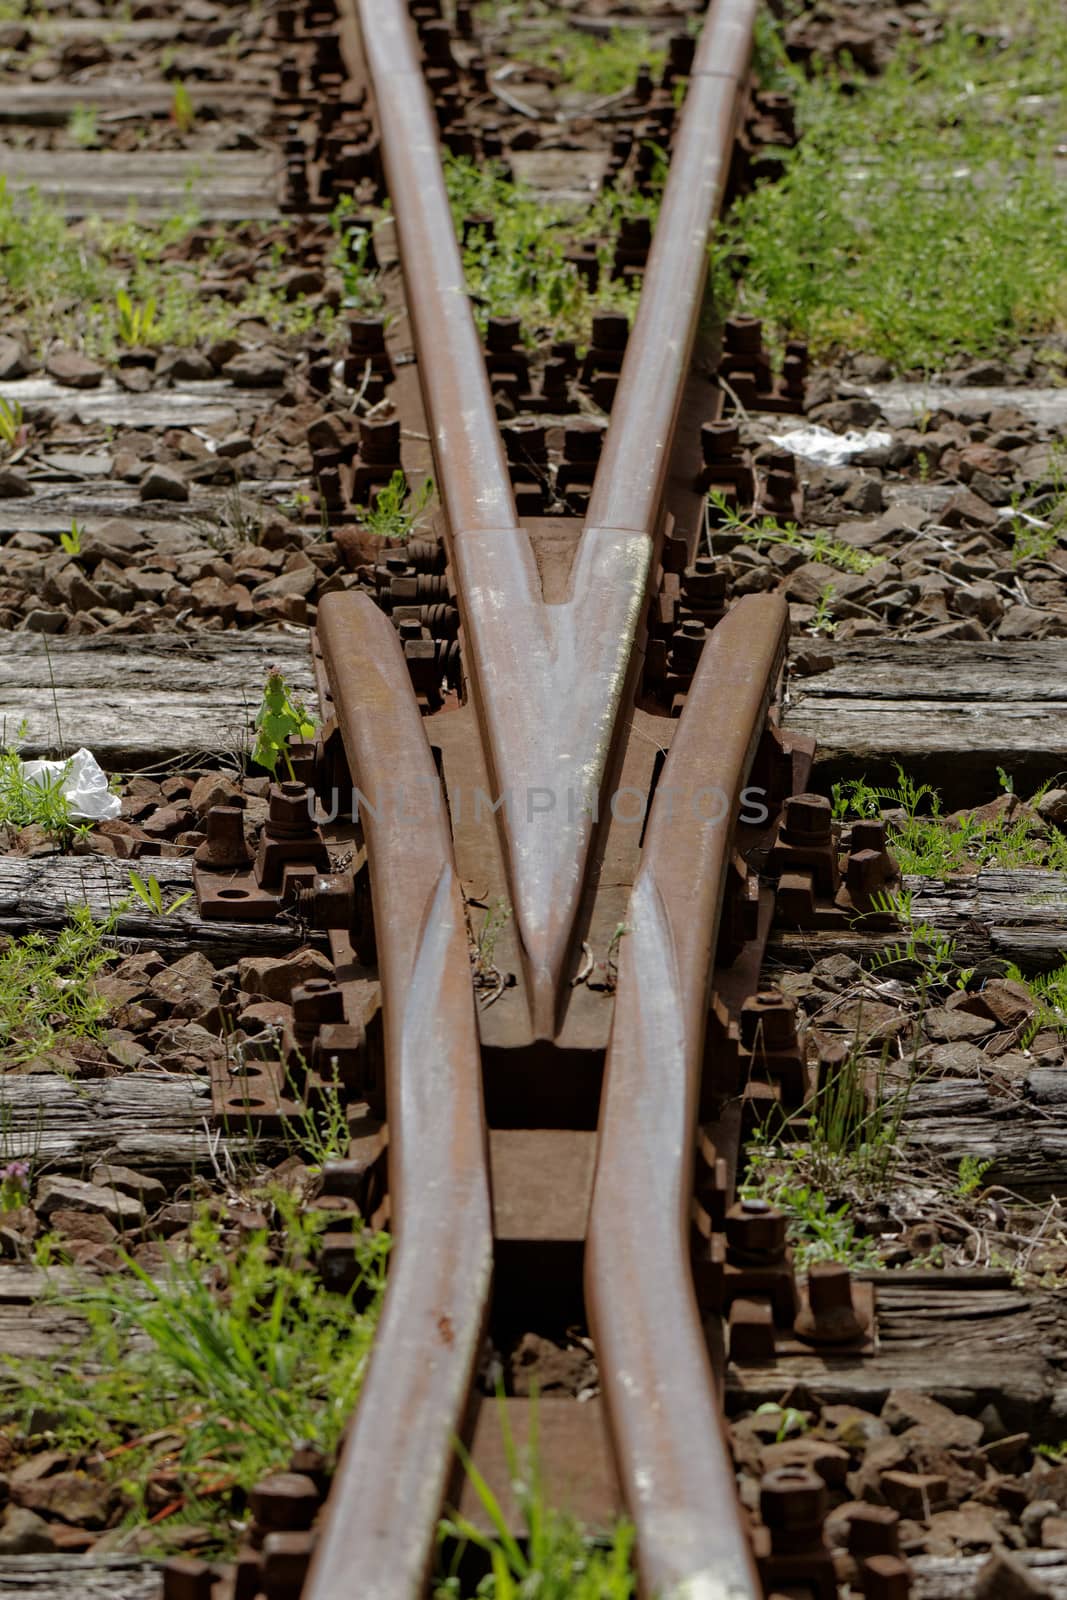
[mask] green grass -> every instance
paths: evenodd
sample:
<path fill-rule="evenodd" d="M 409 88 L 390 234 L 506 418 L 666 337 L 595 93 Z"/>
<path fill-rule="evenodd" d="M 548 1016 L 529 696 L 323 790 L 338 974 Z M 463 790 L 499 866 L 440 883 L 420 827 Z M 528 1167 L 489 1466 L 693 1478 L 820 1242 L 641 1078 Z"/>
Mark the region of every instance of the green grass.
<path fill-rule="evenodd" d="M 74 906 L 69 924 L 50 937 L 37 933 L 11 940 L 0 954 L 0 1055 L 5 1069 L 23 1065 L 62 1049 L 76 1056 L 80 1041 L 102 1037 L 110 1010 L 109 1002 L 95 991 L 95 980 L 116 955 L 106 942 L 112 930 L 110 925 L 95 922 L 87 906 Z"/>
<path fill-rule="evenodd" d="M 52 339 L 104 358 L 114 357 L 123 346 L 134 342 L 185 347 L 229 335 L 239 318 L 259 318 L 281 334 L 300 334 L 315 325 L 326 336 L 334 323 L 328 308 L 317 312 L 302 299 L 288 302 L 280 285 L 285 259 L 284 247 L 276 243 L 249 283 L 244 299 L 236 304 L 200 291 L 199 276 L 233 249 L 233 241 L 221 232 L 202 259 L 192 262 L 177 259 L 174 251 L 199 224 L 192 183 L 186 211 L 161 221 L 86 219 L 69 223 L 61 210 L 33 191 L 14 196 L 0 175 L 0 309 L 5 321 L 25 324 L 40 347 Z"/>
<path fill-rule="evenodd" d="M 489 239 L 483 229 L 473 229 L 463 250 L 464 269 L 478 322 L 483 331 L 490 315 L 519 315 L 527 342 L 572 338 L 582 345 L 588 341 L 594 310 L 622 310 L 632 319 L 640 290 L 610 276 L 615 238 L 623 215 L 655 215 L 659 201 L 634 193 L 602 192 L 580 214 L 561 204 L 548 202 L 528 185 L 512 181 L 499 163 L 475 164 L 465 159 L 445 158 L 446 179 L 457 228 L 467 216 L 492 216 L 495 236 Z M 567 248 L 583 239 L 599 240 L 600 280 L 597 290 L 589 291 L 575 266 L 565 259 Z"/>
<path fill-rule="evenodd" d="M 877 557 L 833 537 L 823 529 L 811 534 L 802 533 L 797 524 L 790 522 L 782 523 L 772 516 L 758 516 L 753 511 L 732 509 L 722 491 L 709 491 L 708 502 L 714 513 L 710 520 L 727 531 L 738 532 L 743 543 L 761 549 L 768 545 L 779 545 L 798 550 L 809 561 L 823 563 L 847 573 L 862 574 L 876 563 Z"/>
<path fill-rule="evenodd" d="M 37 825 L 56 843 L 66 850 L 76 838 L 86 836 L 90 825 L 73 817 L 70 802 L 62 790 L 67 768 L 54 775 L 44 773 L 32 780 L 27 778 L 21 757 L 13 747 L 0 747 L 0 836 L 9 847 L 16 833 L 23 828 Z"/>
<path fill-rule="evenodd" d="M 927 784 L 917 784 L 898 766 L 898 783 L 892 786 L 871 786 L 863 779 L 845 781 L 832 785 L 833 814 L 840 819 L 877 816 L 881 810 L 902 810 L 903 818 L 888 823 L 889 846 L 904 873 L 932 877 L 946 877 L 978 867 L 1033 868 L 1067 871 L 1067 835 L 1052 827 L 1039 834 L 1032 833 L 1032 820 L 1024 814 L 1011 819 L 1004 815 L 982 820 L 969 811 L 946 817 L 939 793 Z"/>
<path fill-rule="evenodd" d="M 166 1549 L 168 1527 L 188 1519 L 207 1529 L 211 1546 L 225 1552 L 235 1544 L 243 1492 L 268 1472 L 285 1468 L 294 1448 L 305 1440 L 332 1454 L 358 1398 L 380 1305 L 388 1240 L 383 1236 L 354 1240 L 360 1283 L 346 1295 L 327 1291 L 307 1266 L 326 1221 L 302 1214 L 295 1200 L 279 1191 L 268 1198 L 277 1227 L 252 1232 L 234 1249 L 217 1221 L 204 1213 L 191 1229 L 192 1252 L 154 1280 L 132 1265 L 100 1287 L 54 1296 L 60 1305 L 87 1318 L 87 1332 L 68 1360 L 4 1362 L 9 1413 L 14 1390 L 23 1429 L 33 1409 L 57 1414 L 53 1443 L 92 1462 L 122 1498 L 125 1527 L 141 1526 L 159 1505 L 156 1480 L 164 1480 L 174 1514 L 159 1522 L 159 1550 Z M 8 1427 L 17 1450 L 34 1448 L 30 1438 Z"/>
<path fill-rule="evenodd" d="M 613 28 L 610 32 L 594 34 L 574 26 L 567 11 L 544 0 L 526 0 L 520 5 L 511 0 L 491 0 L 477 7 L 479 26 L 506 29 L 506 50 L 513 59 L 556 72 L 561 84 L 582 94 L 598 97 L 616 94 L 632 86 L 640 66 L 647 63 L 655 76 L 661 74 L 667 52 L 648 29 L 641 26 Z"/>
<path fill-rule="evenodd" d="M 1038 1032 L 1050 1030 L 1067 1039 L 1067 960 L 1061 966 L 1048 972 L 1026 977 L 1014 963 L 1007 967 L 1006 976 L 1025 985 L 1035 1003 L 1036 1009 L 1023 1035 L 1023 1045 L 1027 1048 Z"/>
<path fill-rule="evenodd" d="M 460 1515 L 444 1518 L 439 1529 L 440 1542 L 452 1544 L 453 1560 L 447 1569 L 441 1571 L 433 1588 L 434 1600 L 474 1600 L 469 1585 L 462 1584 L 459 1569 L 466 1546 L 472 1545 L 482 1551 L 491 1569 L 472 1592 L 481 1600 L 631 1600 L 636 1587 L 633 1565 L 634 1528 L 625 1520 L 603 1534 L 591 1534 L 573 1517 L 547 1505 L 540 1471 L 536 1403 L 531 1407 L 530 1442 L 521 1455 L 509 1430 L 503 1403 L 498 1406 L 513 1489 L 527 1530 L 522 1540 L 512 1535 L 500 1502 L 461 1444 L 456 1447 L 493 1530 L 488 1534 Z"/>
<path fill-rule="evenodd" d="M 952 20 L 940 42 L 903 42 L 883 76 L 874 80 L 828 70 L 807 81 L 794 71 L 801 143 L 785 156 L 785 176 L 740 200 L 725 222 L 715 254 L 720 294 L 731 300 L 727 277 L 740 274 L 739 306 L 767 318 L 773 334 L 806 336 L 819 356 L 845 346 L 883 355 L 902 368 L 936 368 L 958 353 L 987 355 L 1011 347 L 1020 336 L 1061 331 L 1067 326 L 1067 207 L 1052 165 L 1053 148 L 1067 135 L 1067 12 L 1042 0 L 1009 0 L 996 19 L 1013 30 L 1006 45 Z"/>

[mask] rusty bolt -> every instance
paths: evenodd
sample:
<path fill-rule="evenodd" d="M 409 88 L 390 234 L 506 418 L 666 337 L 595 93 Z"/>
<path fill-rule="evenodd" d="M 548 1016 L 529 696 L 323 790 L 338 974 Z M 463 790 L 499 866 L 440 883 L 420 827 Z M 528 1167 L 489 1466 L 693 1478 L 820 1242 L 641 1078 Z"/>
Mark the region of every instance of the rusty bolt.
<path fill-rule="evenodd" d="M 848 1553 L 858 1559 L 879 1555 L 897 1555 L 899 1551 L 899 1513 L 891 1507 L 863 1503 L 856 1505 L 849 1518 L 847 1540 Z"/>
<path fill-rule="evenodd" d="M 760 1256 L 774 1261 L 784 1253 L 786 1238 L 786 1217 L 764 1200 L 755 1198 L 740 1200 L 727 1210 L 725 1221 L 725 1234 L 730 1248 L 745 1256 Z"/>
<path fill-rule="evenodd" d="M 413 619 L 405 619 L 398 622 L 397 630 L 402 641 L 415 640 L 422 638 L 423 631 L 421 622 Z"/>
<path fill-rule="evenodd" d="M 489 317 L 487 324 L 487 346 L 490 351 L 503 354 L 510 351 L 521 343 L 521 319 L 515 315 L 498 315 Z"/>
<path fill-rule="evenodd" d="M 812 1470 L 797 1466 L 780 1468 L 763 1475 L 760 1486 L 760 1516 L 771 1534 L 772 1548 L 775 1552 L 803 1549 L 821 1543 L 821 1531 L 826 1505 L 826 1489 L 822 1478 Z"/>
<path fill-rule="evenodd" d="M 697 618 L 689 618 L 683 622 L 681 626 L 672 636 L 671 653 L 676 666 L 682 670 L 694 671 L 699 661 L 707 636 L 707 630 L 703 621 Z"/>
<path fill-rule="evenodd" d="M 620 351 L 625 350 L 629 334 L 629 322 L 625 313 L 613 311 L 596 311 L 592 319 L 592 345 L 598 349 Z"/>
<path fill-rule="evenodd" d="M 356 917 L 356 899 L 354 878 L 351 872 L 316 874 L 310 887 L 298 889 L 293 900 L 298 915 L 311 927 L 320 930 L 333 929 L 352 930 Z"/>
<path fill-rule="evenodd" d="M 732 354 L 743 355 L 757 354 L 762 348 L 762 321 L 754 316 L 741 315 L 727 319 L 724 328 L 724 341 L 726 349 Z"/>
<path fill-rule="evenodd" d="M 363 418 L 359 423 L 360 457 L 367 463 L 390 465 L 400 461 L 400 425 L 396 419 L 378 418 Z"/>
<path fill-rule="evenodd" d="M 740 435 L 738 423 L 730 421 L 705 422 L 701 428 L 701 444 L 703 459 L 706 465 L 729 459 L 739 449 Z"/>
<path fill-rule="evenodd" d="M 846 886 L 852 898 L 869 896 L 881 887 L 887 876 L 887 859 L 883 851 L 864 849 L 854 850 L 849 853 L 846 870 Z"/>
<path fill-rule="evenodd" d="M 860 1583 L 865 1600 L 908 1600 L 911 1593 L 911 1574 L 907 1564 L 900 1556 L 883 1554 L 874 1556 L 862 1562 L 860 1572 Z"/>
<path fill-rule="evenodd" d="M 268 830 L 271 834 L 288 837 L 304 837 L 313 831 L 312 810 L 312 797 L 308 786 L 301 783 L 285 782 L 271 785 L 269 792 Z"/>
<path fill-rule="evenodd" d="M 830 838 L 832 810 L 830 800 L 822 795 L 804 793 L 788 797 L 784 804 L 782 832 L 787 841 L 795 843 L 812 844 L 822 843 Z"/>
<path fill-rule="evenodd" d="M 795 1005 L 778 990 L 770 989 L 749 997 L 743 1002 L 740 1018 L 740 1036 L 742 1045 L 749 1050 L 760 1048 L 765 1052 L 787 1050 L 795 1046 L 797 1041 Z"/>
<path fill-rule="evenodd" d="M 251 860 L 244 833 L 244 813 L 242 807 L 218 805 L 209 809 L 206 816 L 206 838 L 196 849 L 194 859 L 197 864 L 210 868 L 221 869 L 248 868 Z"/>
<path fill-rule="evenodd" d="M 295 1029 L 301 1035 L 313 1033 L 324 1023 L 340 1022 L 344 1020 L 344 1003 L 342 991 L 334 981 L 328 978 L 317 978 L 309 980 L 293 989 L 291 998 Z"/>
<path fill-rule="evenodd" d="M 857 1310 L 853 1301 L 850 1271 L 842 1263 L 829 1261 L 813 1263 L 809 1270 L 807 1302 L 798 1315 L 794 1326 L 798 1336 L 812 1343 L 840 1344 L 862 1337 L 867 1320 Z"/>
<path fill-rule="evenodd" d="M 385 338 L 384 321 L 381 317 L 371 316 L 353 316 L 348 319 L 349 347 L 352 354 L 367 357 L 380 354 L 385 351 Z"/>
<path fill-rule="evenodd" d="M 299 1600 L 303 1588 L 314 1547 L 314 1536 L 306 1531 L 285 1531 L 269 1533 L 263 1542 L 263 1593 L 267 1600 Z"/>
<path fill-rule="evenodd" d="M 185 1557 L 176 1557 L 168 1560 L 163 1567 L 163 1600 L 211 1600 L 215 1573 L 209 1564 L 201 1560 Z"/>
<path fill-rule="evenodd" d="M 698 556 L 692 566 L 686 568 L 682 576 L 682 589 L 688 600 L 696 602 L 720 601 L 725 598 L 727 581 L 725 571 L 720 570 L 714 558 L 706 556 Z"/>
<path fill-rule="evenodd" d="M 256 1523 L 263 1531 L 300 1531 L 310 1527 L 321 1501 L 319 1492 L 313 1480 L 303 1473 L 283 1472 L 265 1477 L 251 1489 L 249 1497 L 250 1507 Z"/>
<path fill-rule="evenodd" d="M 774 468 L 767 475 L 764 487 L 764 500 L 769 510 L 788 510 L 792 508 L 792 498 L 795 486 L 795 475 Z"/>
<path fill-rule="evenodd" d="M 851 850 L 855 852 L 864 851 L 884 852 L 887 845 L 887 835 L 886 824 L 879 819 L 859 819 L 851 825 Z"/>

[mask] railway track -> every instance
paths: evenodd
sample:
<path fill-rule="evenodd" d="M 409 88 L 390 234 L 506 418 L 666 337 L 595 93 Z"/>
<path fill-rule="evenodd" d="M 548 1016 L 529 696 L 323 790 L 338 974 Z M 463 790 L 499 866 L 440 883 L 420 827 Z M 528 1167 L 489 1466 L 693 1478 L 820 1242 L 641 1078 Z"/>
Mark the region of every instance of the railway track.
<path fill-rule="evenodd" d="M 585 1516 L 606 1521 L 623 1508 L 635 1520 L 641 1580 L 650 1593 L 741 1597 L 793 1582 L 833 1582 L 819 1531 L 820 1481 L 809 1472 L 772 1473 L 763 1487 L 768 1536 L 761 1579 L 736 1493 L 711 1353 L 725 1354 L 711 1328 L 726 1314 L 732 1354 L 792 1339 L 799 1308 L 779 1213 L 734 1197 L 742 1121 L 731 1110 L 753 1069 L 767 1092 L 799 1068 L 789 1006 L 758 983 L 774 903 L 737 852 L 763 843 L 811 887 L 824 802 L 803 795 L 812 747 L 780 735 L 774 715 L 789 628 L 786 607 L 776 596 L 748 597 L 720 619 L 713 564 L 702 551 L 706 462 L 730 463 L 731 426 L 708 367 L 707 251 L 747 106 L 755 0 L 717 0 L 690 60 L 657 226 L 596 462 L 583 487 L 585 517 L 519 518 L 514 487 L 524 456 L 507 457 L 455 233 L 424 64 L 442 88 L 458 75 L 446 26 L 428 9 L 378 1 L 359 7 L 351 76 L 371 118 L 396 227 L 418 383 L 397 395 L 393 439 L 429 435 L 441 507 L 434 543 L 394 555 L 381 610 L 367 596 L 339 593 L 320 600 L 315 645 L 321 700 L 332 712 L 315 753 L 318 797 L 355 825 L 359 862 L 305 888 L 311 924 L 331 928 L 341 997 L 324 1002 L 311 1058 L 325 1061 L 340 1013 L 358 1046 L 345 1072 L 372 1074 L 388 1123 L 388 1215 L 395 1242 L 378 1343 L 333 1487 L 304 1592 L 321 1600 L 349 1593 L 354 1569 L 364 1593 L 402 1597 L 422 1592 L 443 1502 L 458 1489 L 455 1436 L 472 1441 L 476 1465 L 500 1483 L 503 1428 L 528 1436 L 530 1403 L 472 1392 L 486 1330 L 539 1326 L 548 1311 L 590 1323 L 602 1389 L 596 1402 L 544 1402 L 538 1424 L 547 1482 L 568 1483 Z M 854 1311 L 847 1271 L 812 1276 L 804 1341 L 869 1346 L 870 1311 Z M 471 965 L 463 886 L 474 882 L 485 905 L 508 907 L 499 963 L 517 976 L 492 988 Z M 877 823 L 847 878 L 857 912 L 894 873 Z M 459 662 L 442 684 L 441 653 L 424 622 L 423 586 L 458 609 Z M 324 1195 L 365 1207 L 366 1174 L 358 1156 L 324 1169 Z M 381 987 L 380 1032 L 365 1036 L 363 965 L 372 951 Z M 200 868 L 201 908 L 218 912 L 223 871 Z M 366 430 L 355 472 L 374 472 L 375 432 Z M 515 346 L 517 329 L 497 318 L 489 348 Z M 311 835 L 294 876 L 306 875 L 323 843 Z M 388 343 L 369 327 L 360 335 L 389 358 Z M 231 1087 L 255 1108 L 262 1088 Z M 589 988 L 598 959 L 611 981 Z M 298 785 L 287 804 L 308 810 Z"/>
<path fill-rule="evenodd" d="M 945 1460 L 925 1434 L 890 1486 L 852 1483 L 847 1532 L 823 1523 L 845 1494 L 841 1448 L 784 1435 L 792 1417 L 862 1402 L 929 1430 L 921 1338 L 903 1380 L 888 1378 L 921 1272 L 901 1291 L 880 1270 L 794 1262 L 785 1211 L 742 1190 L 746 1142 L 771 1120 L 793 1130 L 852 1057 L 805 999 L 811 962 L 875 958 L 909 932 L 884 819 L 832 820 L 828 778 L 868 771 L 868 745 L 833 744 L 853 683 L 820 714 L 819 648 L 788 643 L 815 608 L 729 561 L 748 519 L 803 516 L 800 460 L 772 440 L 752 450 L 752 422 L 802 410 L 808 353 L 794 342 L 776 379 L 753 318 L 715 323 L 707 249 L 726 198 L 791 142 L 790 106 L 750 77 L 757 0 L 713 0 L 697 29 L 663 29 L 664 67 L 587 114 L 555 113 L 563 151 L 533 149 L 522 134 L 536 111 L 484 57 L 470 8 L 380 0 L 307 0 L 247 29 L 236 86 L 204 58 L 188 110 L 169 88 L 145 84 L 138 114 L 190 118 L 194 143 L 249 106 L 207 193 L 208 224 L 274 216 L 273 180 L 293 233 L 274 244 L 320 303 L 345 312 L 325 283 L 330 217 L 357 278 L 387 263 L 374 304 L 347 313 L 344 355 L 308 328 L 284 357 L 221 339 L 172 395 L 105 388 L 57 425 L 128 427 L 132 405 L 175 438 L 179 401 L 213 457 L 180 456 L 197 512 L 234 477 L 322 538 L 248 537 L 237 491 L 229 560 L 169 551 L 144 585 L 152 612 L 116 600 L 123 539 L 90 556 L 94 578 L 77 603 L 49 572 L 41 630 L 105 631 L 149 688 L 140 732 L 119 731 L 111 765 L 135 766 L 174 716 L 186 748 L 199 719 L 160 679 L 159 662 L 186 656 L 183 636 L 136 645 L 123 635 L 203 622 L 197 694 L 272 662 L 319 704 L 315 739 L 289 741 L 290 781 L 230 792 L 112 853 L 160 858 L 161 893 L 195 890 L 196 910 L 122 913 L 118 928 L 144 948 L 206 951 L 232 974 L 217 996 L 267 1032 L 205 1057 L 216 1140 L 240 1126 L 266 1150 L 317 1107 L 344 1101 L 349 1147 L 324 1163 L 307 1207 L 324 1225 L 317 1265 L 327 1283 L 351 1289 L 354 1239 L 382 1227 L 393 1236 L 386 1292 L 370 1364 L 336 1465 L 308 1446 L 251 1490 L 245 1541 L 233 1568 L 179 1555 L 163 1568 L 164 1600 L 417 1595 L 426 1591 L 443 1511 L 486 1522 L 467 1459 L 524 1531 L 510 1442 L 534 1442 L 547 1500 L 595 1529 L 632 1519 L 641 1592 L 708 1597 L 909 1595 L 917 1525 L 936 1522 Z M 566 339 L 531 351 L 518 316 L 482 314 L 469 295 L 467 245 L 492 239 L 493 217 L 454 218 L 442 151 L 476 166 L 505 157 L 574 202 L 590 188 L 656 197 L 656 230 L 632 207 L 611 235 L 570 249 L 567 264 L 605 294 L 583 358 Z M 1012 882 L 933 909 L 986 977 L 1023 953 L 1054 967 L 1062 918 L 1008 913 L 1026 894 Z M 4 857 L 13 930 L 53 893 L 110 909 L 127 863 L 73 863 L 56 888 Z M 51 451 L 32 527 L 126 507 L 66 478 L 99 469 Z M 363 524 L 399 481 L 411 497 L 431 474 L 439 507 L 417 531 L 380 549 Z M 1038 779 L 1052 769 L 1030 727 L 966 743 L 967 778 L 985 782 L 1002 758 Z M 1016 1313 L 1011 1276 L 987 1263 L 938 1327 Z M 999 1405 L 1037 1438 L 1039 1400 L 982 1389 L 976 1352 L 937 1389 Z M 73 162 L 71 216 L 118 204 L 129 173 L 113 151 L 105 180 Z M 47 107 L 29 90 L 5 117 L 56 126 L 82 106 L 83 85 L 58 84 Z M 773 1399 L 782 1432 L 754 1471 L 748 1427 L 760 1398 Z M 280 1007 L 248 967 L 303 945 Z M 11 157 L 17 182 L 47 181 L 55 162 L 29 142 Z M 262 388 L 231 423 L 216 375 Z M 125 482 L 176 496 L 173 480 L 135 460 Z M 992 1436 L 989 1473 L 1024 1450 L 1010 1431 Z M 60 647 L 41 692 L 67 703 Z M 978 1459 L 969 1433 L 950 1457 L 949 1478 Z M 246 637 L 247 669 L 235 633 L 255 620 L 290 630 Z M 154 168 L 168 194 L 182 167 L 168 152 Z M 901 735 L 925 761 L 936 736 Z M 821 773 L 811 727 L 831 734 Z M 901 746 L 879 726 L 878 762 Z M 969 670 L 952 642 L 944 676 Z M 12 619 L 29 604 L 5 590 Z"/>

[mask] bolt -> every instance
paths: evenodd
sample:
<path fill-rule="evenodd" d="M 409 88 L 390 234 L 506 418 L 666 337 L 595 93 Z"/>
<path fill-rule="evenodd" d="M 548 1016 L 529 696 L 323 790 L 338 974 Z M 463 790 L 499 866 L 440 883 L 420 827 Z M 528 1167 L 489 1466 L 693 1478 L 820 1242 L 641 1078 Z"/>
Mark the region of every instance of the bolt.
<path fill-rule="evenodd" d="M 313 797 L 307 785 L 300 783 L 286 782 L 270 786 L 269 794 L 268 830 L 272 835 L 297 838 L 306 836 L 313 832 L 312 808 Z"/>
<path fill-rule="evenodd" d="M 250 1508 L 256 1523 L 262 1531 L 299 1531 L 310 1527 L 320 1503 L 319 1491 L 311 1478 L 301 1473 L 283 1472 L 265 1477 L 251 1489 L 249 1497 Z"/>
<path fill-rule="evenodd" d="M 708 465 L 731 457 L 739 449 L 740 437 L 739 428 L 736 422 L 730 421 L 705 422 L 701 428 L 701 445 L 704 462 Z"/>
<path fill-rule="evenodd" d="M 814 1344 L 841 1344 L 859 1339 L 866 1329 L 867 1319 L 856 1310 L 852 1294 L 851 1275 L 847 1267 L 837 1261 L 814 1262 L 809 1270 L 807 1300 L 793 1325 L 798 1336 Z"/>
<path fill-rule="evenodd" d="M 596 349 L 619 351 L 625 350 L 629 334 L 629 322 L 625 313 L 610 311 L 598 311 L 593 314 L 592 325 L 592 344 Z"/>
<path fill-rule="evenodd" d="M 822 795 L 805 793 L 788 797 L 783 809 L 782 832 L 787 841 L 800 844 L 818 844 L 829 840 L 831 833 L 831 822 L 832 812 L 830 800 Z"/>
<path fill-rule="evenodd" d="M 397 419 L 376 419 L 364 418 L 359 421 L 360 451 L 361 460 L 369 464 L 391 465 L 400 461 L 400 425 Z"/>
<path fill-rule="evenodd" d="M 176 1557 L 168 1560 L 163 1567 L 163 1600 L 211 1600 L 215 1573 L 208 1563 L 194 1558 Z"/>
<path fill-rule="evenodd" d="M 309 980 L 293 989 L 291 999 L 293 1010 L 294 1029 L 299 1036 L 310 1036 L 316 1032 L 321 1024 L 344 1021 L 344 1006 L 342 990 L 328 977 Z"/>
<path fill-rule="evenodd" d="M 779 1468 L 763 1475 L 760 1486 L 760 1514 L 763 1522 L 770 1531 L 773 1551 L 779 1553 L 804 1549 L 821 1543 L 821 1526 L 825 1514 L 826 1492 L 824 1481 L 815 1472 L 799 1466 Z"/>
<path fill-rule="evenodd" d="M 897 1555 L 899 1551 L 899 1512 L 888 1506 L 863 1504 L 857 1504 L 849 1519 L 847 1539 L 847 1552 L 858 1559 L 879 1555 Z"/>
<path fill-rule="evenodd" d="M 886 824 L 879 819 L 862 819 L 853 823 L 851 830 L 851 852 L 870 851 L 883 852 L 887 847 Z"/>
<path fill-rule="evenodd" d="M 517 315 L 491 316 L 487 324 L 487 347 L 492 353 L 508 353 L 521 343 L 521 320 Z"/>
<path fill-rule="evenodd" d="M 875 1555 L 861 1564 L 860 1580 L 865 1600 L 909 1600 L 912 1591 L 910 1570 L 906 1562 L 899 1555 Z"/>
<path fill-rule="evenodd" d="M 196 849 L 194 859 L 197 864 L 214 869 L 233 869 L 248 868 L 251 860 L 244 833 L 244 813 L 242 807 L 218 805 L 209 809 L 206 816 L 206 838 Z"/>
<path fill-rule="evenodd" d="M 724 329 L 724 341 L 726 349 L 732 354 L 743 355 L 751 355 L 759 353 L 762 348 L 762 323 L 759 318 L 752 316 L 738 316 L 727 319 Z"/>
<path fill-rule="evenodd" d="M 780 1259 L 784 1253 L 786 1241 L 786 1217 L 763 1199 L 745 1199 L 730 1207 L 725 1217 L 725 1234 L 730 1250 L 742 1256 L 763 1258 L 769 1263 Z"/>
<path fill-rule="evenodd" d="M 767 990 L 747 998 L 743 1003 L 740 1018 L 740 1037 L 742 1045 L 749 1050 L 759 1049 L 765 1052 L 788 1050 L 797 1044 L 795 1005 L 778 990 Z"/>
<path fill-rule="evenodd" d="M 365 316 L 353 316 L 348 319 L 349 347 L 352 354 L 365 357 L 377 355 L 385 351 L 384 321 L 381 317 Z"/>

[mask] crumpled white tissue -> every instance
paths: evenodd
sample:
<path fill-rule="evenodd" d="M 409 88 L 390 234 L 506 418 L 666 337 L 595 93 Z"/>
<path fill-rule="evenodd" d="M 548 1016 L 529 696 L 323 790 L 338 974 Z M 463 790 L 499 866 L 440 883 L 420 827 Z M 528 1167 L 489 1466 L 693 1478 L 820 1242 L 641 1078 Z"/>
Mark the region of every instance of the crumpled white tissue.
<path fill-rule="evenodd" d="M 892 443 L 892 434 L 882 430 L 851 430 L 842 436 L 820 426 L 809 425 L 787 433 L 771 436 L 775 444 L 806 460 L 825 466 L 838 466 L 846 464 L 852 457 L 868 450 L 884 448 Z"/>
<path fill-rule="evenodd" d="M 109 791 L 107 776 L 89 749 L 81 748 L 68 760 L 42 760 L 24 761 L 23 768 L 25 777 L 32 782 L 42 778 L 55 779 L 66 771 L 66 775 L 60 790 L 69 802 L 72 815 L 85 820 L 100 821 L 118 818 L 121 814 L 121 799 Z"/>

